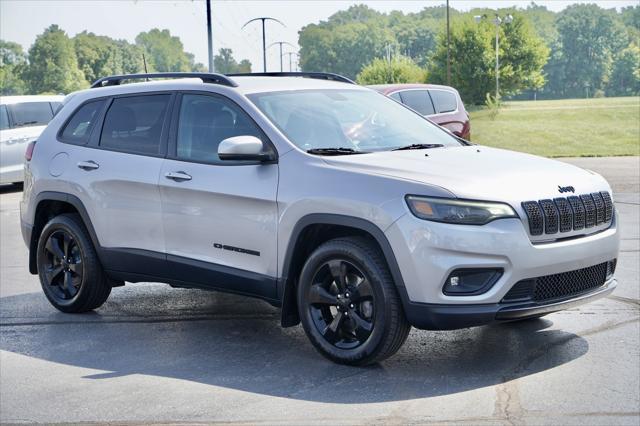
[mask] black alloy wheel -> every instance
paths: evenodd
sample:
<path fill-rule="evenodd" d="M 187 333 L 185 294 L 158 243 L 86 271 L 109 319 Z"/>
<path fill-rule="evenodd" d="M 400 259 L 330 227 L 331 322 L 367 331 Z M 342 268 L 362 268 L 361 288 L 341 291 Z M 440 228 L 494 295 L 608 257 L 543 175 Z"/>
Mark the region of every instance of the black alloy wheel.
<path fill-rule="evenodd" d="M 51 304 L 60 311 L 68 313 L 77 313 L 86 312 L 100 307 L 107 299 L 111 291 L 111 284 L 103 270 L 91 238 L 79 214 L 62 214 L 52 218 L 44 227 L 39 236 L 37 250 L 37 267 L 40 280 L 45 295 Z"/>
<path fill-rule="evenodd" d="M 298 312 L 306 334 L 313 345 L 322 355 L 337 363 L 362 366 L 382 361 L 397 352 L 408 336 L 410 328 L 403 311 L 401 300 L 385 259 L 375 242 L 367 238 L 353 236 L 330 240 L 317 247 L 308 257 L 301 271 L 297 286 L 297 298 Z"/>
<path fill-rule="evenodd" d="M 50 287 L 51 295 L 56 299 L 62 301 L 66 301 L 75 297 L 78 293 L 83 281 L 83 266 L 81 249 L 74 237 L 69 232 L 60 229 L 53 232 L 49 236 L 44 247 L 45 250 L 43 263 L 45 280 L 44 284 Z"/>
<path fill-rule="evenodd" d="M 316 270 L 308 296 L 308 308 L 315 327 L 327 342 L 340 349 L 353 349 L 363 344 L 370 336 L 375 325 L 374 295 L 371 285 L 364 273 L 348 260 L 334 259 L 321 264 Z"/>

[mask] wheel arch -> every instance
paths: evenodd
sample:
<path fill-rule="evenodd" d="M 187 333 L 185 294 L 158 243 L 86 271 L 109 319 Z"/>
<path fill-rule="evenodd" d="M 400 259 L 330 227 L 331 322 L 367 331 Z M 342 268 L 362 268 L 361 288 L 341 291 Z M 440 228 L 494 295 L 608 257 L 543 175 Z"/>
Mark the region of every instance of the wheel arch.
<path fill-rule="evenodd" d="M 69 213 L 75 213 L 80 215 L 84 225 L 88 232 L 100 258 L 99 242 L 87 211 L 84 205 L 80 199 L 73 195 L 59 192 L 49 191 L 38 193 L 34 205 L 36 206 L 33 221 L 33 227 L 30 238 L 29 245 L 29 271 L 33 274 L 37 274 L 37 248 L 40 235 L 47 222 L 52 218 L 60 214 Z"/>
<path fill-rule="evenodd" d="M 305 260 L 310 253 L 322 243 L 331 239 L 343 236 L 362 236 L 367 238 L 377 245 L 386 261 L 399 294 L 404 305 L 406 298 L 406 292 L 403 279 L 391 245 L 382 230 L 375 224 L 365 219 L 343 215 L 318 213 L 302 217 L 295 225 L 289 239 L 285 253 L 281 276 L 278 281 L 278 295 L 282 303 L 281 323 L 284 328 L 297 325 L 300 321 L 298 314 L 296 298 L 297 280 Z"/>

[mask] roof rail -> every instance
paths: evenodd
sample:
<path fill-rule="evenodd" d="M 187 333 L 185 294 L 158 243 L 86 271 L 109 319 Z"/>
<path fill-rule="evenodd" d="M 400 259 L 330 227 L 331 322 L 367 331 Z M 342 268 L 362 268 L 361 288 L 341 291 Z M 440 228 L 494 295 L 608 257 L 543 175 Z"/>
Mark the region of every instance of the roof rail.
<path fill-rule="evenodd" d="M 341 82 L 351 84 L 356 84 L 354 81 L 346 77 L 336 74 L 332 73 L 318 72 L 261 72 L 257 73 L 240 73 L 226 74 L 231 77 L 238 76 L 277 77 L 302 77 L 327 80 Z"/>
<path fill-rule="evenodd" d="M 205 83 L 209 83 L 223 85 L 231 87 L 237 87 L 237 84 L 233 80 L 222 74 L 211 73 L 183 72 L 165 72 L 161 73 L 149 73 L 137 74 L 117 75 L 104 77 L 95 81 L 91 86 L 91 88 L 95 88 L 109 86 L 120 85 L 122 81 L 129 80 L 147 80 L 153 78 L 200 78 Z"/>

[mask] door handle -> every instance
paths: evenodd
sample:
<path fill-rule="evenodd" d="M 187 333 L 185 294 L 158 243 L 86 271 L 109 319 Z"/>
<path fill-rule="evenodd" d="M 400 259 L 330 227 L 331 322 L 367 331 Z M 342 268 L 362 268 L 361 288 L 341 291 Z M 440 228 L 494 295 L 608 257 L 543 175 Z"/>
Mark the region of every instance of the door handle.
<path fill-rule="evenodd" d="M 90 161 L 82 161 L 77 163 L 77 166 L 82 169 L 86 171 L 89 171 L 94 170 L 99 168 L 99 164 L 93 161 L 89 160 Z"/>
<path fill-rule="evenodd" d="M 192 179 L 192 177 L 188 174 L 182 171 L 177 171 L 173 172 L 169 172 L 165 174 L 165 178 L 173 180 L 177 182 L 188 181 Z"/>

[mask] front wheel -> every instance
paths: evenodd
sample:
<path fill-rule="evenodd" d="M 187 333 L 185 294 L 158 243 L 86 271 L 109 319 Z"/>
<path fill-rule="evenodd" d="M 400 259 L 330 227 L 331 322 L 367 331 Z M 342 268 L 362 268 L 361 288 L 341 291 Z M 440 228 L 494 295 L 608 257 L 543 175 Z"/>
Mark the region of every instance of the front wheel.
<path fill-rule="evenodd" d="M 386 263 L 378 248 L 365 238 L 342 238 L 329 241 L 321 245 L 308 258 L 301 273 L 297 291 L 299 314 L 307 336 L 319 352 L 334 362 L 353 365 L 366 365 L 381 361 L 392 355 L 402 346 L 410 330 L 410 326 L 405 317 L 400 300 Z"/>

